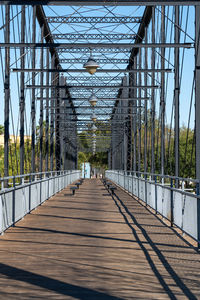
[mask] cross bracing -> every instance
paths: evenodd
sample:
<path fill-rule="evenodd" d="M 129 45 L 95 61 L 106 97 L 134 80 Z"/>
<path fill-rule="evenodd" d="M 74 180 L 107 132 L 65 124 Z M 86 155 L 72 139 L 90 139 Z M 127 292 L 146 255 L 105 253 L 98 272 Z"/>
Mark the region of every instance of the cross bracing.
<path fill-rule="evenodd" d="M 65 16 L 52 16 L 46 18 L 49 24 L 50 23 L 79 23 L 91 23 L 89 24 L 96 23 L 118 23 L 116 24 L 120 23 L 124 24 L 125 23 L 140 23 L 141 21 L 141 17 L 132 17 L 128 16 L 124 17 L 116 16 L 108 17 L 104 16 L 94 17 L 86 16 L 88 17 L 79 16 L 81 17 Z"/>
<path fill-rule="evenodd" d="M 104 48 L 99 45 L 98 49 L 96 48 L 95 48 L 91 51 L 94 53 L 106 54 L 105 53 L 109 54 L 112 53 L 116 53 L 121 54 L 121 49 L 115 48 L 110 48 L 108 44 L 108 46 Z M 60 53 L 68 53 L 72 54 L 76 53 L 80 54 L 78 53 L 88 54 L 88 49 L 84 48 L 76 48 L 74 47 L 67 49 L 63 47 L 59 47 L 57 52 Z M 125 48 L 124 50 L 123 48 L 123 53 L 130 53 L 130 48 Z"/>
<path fill-rule="evenodd" d="M 134 40 L 136 36 L 136 34 L 73 34 L 65 33 L 67 34 L 61 33 L 59 34 L 53 34 L 52 37 L 56 40 L 60 39 L 69 40 L 75 40 L 76 42 L 80 40 L 106 40 L 111 42 L 112 44 L 112 41 L 131 40 Z"/>
<path fill-rule="evenodd" d="M 114 64 L 118 65 L 119 64 L 128 64 L 129 60 L 127 59 L 117 59 L 113 58 L 115 59 L 103 58 L 99 58 L 98 61 L 99 64 Z M 79 57 L 77 58 L 66 58 L 60 59 L 60 63 L 72 63 L 70 64 L 78 63 L 83 64 L 87 62 L 87 59 L 86 59 Z"/>
<path fill-rule="evenodd" d="M 84 81 L 91 82 L 95 81 L 93 82 L 99 82 L 97 81 L 101 82 L 102 80 L 102 82 L 111 81 L 109 82 L 114 81 L 121 81 L 123 77 L 123 76 L 119 75 L 121 76 L 109 77 L 111 76 L 96 76 L 92 78 L 91 78 L 88 76 L 75 76 L 77 77 L 70 76 L 66 76 L 68 84 L 71 81 L 81 81 L 79 82 Z"/>

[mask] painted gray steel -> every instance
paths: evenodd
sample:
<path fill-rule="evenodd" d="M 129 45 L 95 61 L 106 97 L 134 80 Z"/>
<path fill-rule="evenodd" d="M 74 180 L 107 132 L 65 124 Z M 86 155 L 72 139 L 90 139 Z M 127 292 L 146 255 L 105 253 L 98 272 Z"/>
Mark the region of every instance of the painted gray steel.
<path fill-rule="evenodd" d="M 80 171 L 74 170 L 70 171 L 66 171 L 52 172 L 40 173 L 28 174 L 14 177 L 0 178 L 1 187 L 0 194 L 0 232 L 1 234 L 8 228 L 25 216 L 27 214 L 49 198 L 76 180 L 80 178 Z M 9 180 L 15 181 L 16 179 L 20 179 L 22 184 L 16 185 L 10 188 L 5 188 L 5 184 Z M 28 182 L 24 181 L 29 178 Z"/>
<path fill-rule="evenodd" d="M 168 184 L 155 181 L 155 176 L 164 179 L 164 178 L 176 180 L 176 177 L 165 176 L 153 174 L 141 173 L 137 176 L 135 172 L 114 171 L 106 171 L 106 178 L 107 178 L 123 188 L 130 193 L 140 199 L 152 208 L 163 216 L 170 221 L 173 217 L 173 223 L 193 238 L 198 241 L 199 239 L 197 209 L 198 204 L 200 200 L 197 194 L 190 193 L 182 188 L 171 188 Z M 193 180 L 194 183 L 198 184 L 198 180 Z"/>

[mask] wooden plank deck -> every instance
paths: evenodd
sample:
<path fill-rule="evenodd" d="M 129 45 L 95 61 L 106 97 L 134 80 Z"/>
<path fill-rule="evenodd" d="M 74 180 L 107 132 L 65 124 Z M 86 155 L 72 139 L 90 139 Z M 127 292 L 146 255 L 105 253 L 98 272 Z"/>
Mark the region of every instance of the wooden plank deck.
<path fill-rule="evenodd" d="M 0 299 L 81 299 L 85 300 L 110 299 L 200 299 L 200 256 L 191 246 L 134 199 L 120 189 L 115 193 L 119 196 L 112 198 L 99 180 L 86 180 L 73 197 L 70 193 L 69 187 L 47 201 L 41 206 L 11 228 L 0 239 Z"/>

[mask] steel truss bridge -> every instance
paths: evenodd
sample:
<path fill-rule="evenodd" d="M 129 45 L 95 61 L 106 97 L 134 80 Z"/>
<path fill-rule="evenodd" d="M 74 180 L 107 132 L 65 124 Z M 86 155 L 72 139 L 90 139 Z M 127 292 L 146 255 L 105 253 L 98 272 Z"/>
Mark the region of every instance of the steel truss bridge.
<path fill-rule="evenodd" d="M 200 77 L 200 1 L 172 0 L 119 0 L 82 1 L 74 0 L 3 0 L 0 4 L 1 11 L 0 30 L 0 67 L 2 75 L 0 79 L 0 92 L 2 107 L 0 114 L 0 231 L 3 232 L 50 197 L 80 178 L 78 160 L 89 155 L 92 161 L 102 156 L 108 167 L 106 177 L 114 184 L 143 202 L 144 205 L 167 220 L 169 226 L 175 227 L 190 238 L 200 249 Z M 104 182 L 106 189 L 112 196 L 117 206 L 126 209 L 115 190 L 109 189 L 109 183 Z M 189 292 L 183 295 L 191 296 Z"/>

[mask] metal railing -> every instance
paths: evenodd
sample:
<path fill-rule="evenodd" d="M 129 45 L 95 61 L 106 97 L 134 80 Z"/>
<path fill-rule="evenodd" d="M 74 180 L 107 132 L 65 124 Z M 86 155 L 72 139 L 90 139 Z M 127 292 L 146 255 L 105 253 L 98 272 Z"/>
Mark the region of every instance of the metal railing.
<path fill-rule="evenodd" d="M 199 180 L 187 178 L 183 178 L 165 175 L 155 174 L 140 172 L 130 172 L 109 170 L 105 172 L 106 179 L 108 178 L 128 192 L 143 201 L 147 205 L 154 209 L 156 214 L 158 213 L 171 222 L 171 226 L 175 225 L 194 239 L 200 244 L 200 204 L 199 197 L 200 199 L 199 190 L 200 184 Z"/>
<path fill-rule="evenodd" d="M 1 186 L 0 195 L 0 232 L 1 234 L 8 228 L 13 225 L 27 214 L 40 205 L 46 200 L 76 180 L 80 178 L 81 174 L 82 173 L 78 170 L 58 171 L 38 173 L 27 174 L 8 177 L 0 178 L 0 188 Z"/>

